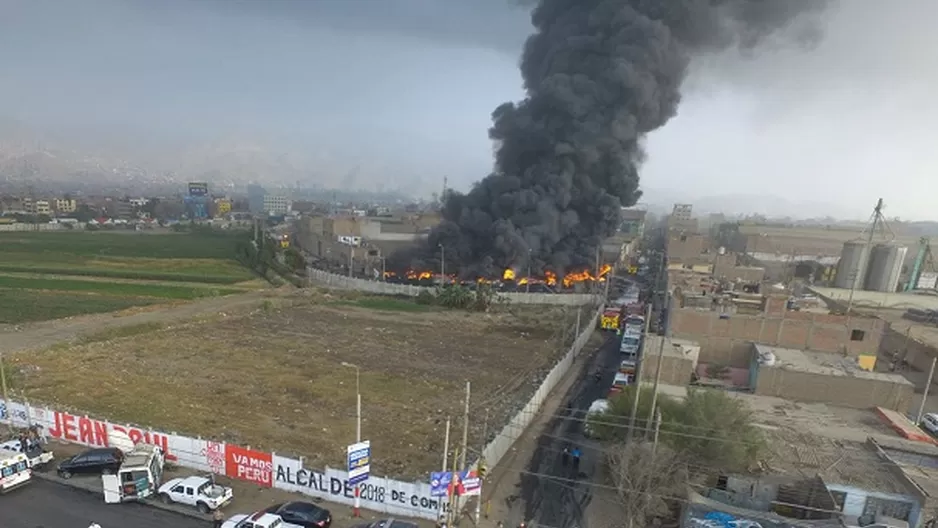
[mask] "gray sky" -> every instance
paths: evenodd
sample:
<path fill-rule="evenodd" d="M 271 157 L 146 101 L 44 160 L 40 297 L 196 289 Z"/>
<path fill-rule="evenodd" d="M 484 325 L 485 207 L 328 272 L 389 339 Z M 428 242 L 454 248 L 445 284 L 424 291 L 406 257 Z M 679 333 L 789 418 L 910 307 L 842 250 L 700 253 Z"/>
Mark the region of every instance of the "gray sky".
<path fill-rule="evenodd" d="M 77 137 L 118 137 L 129 143 L 169 139 L 191 144 L 220 140 L 265 146 L 299 156 L 329 183 L 359 165 L 358 181 L 409 184 L 437 190 L 445 173 L 455 187 L 465 188 L 492 168 L 492 147 L 486 136 L 492 110 L 503 101 L 523 97 L 516 62 L 529 27 L 526 13 L 507 0 L 273 0 L 266 1 L 206 0 L 81 0 L 0 0 L 0 115 Z M 938 104 L 934 103 L 938 79 L 937 1 L 931 0 L 847 0 L 829 14 L 823 42 L 810 51 L 781 47 L 744 60 L 737 56 L 714 57 L 697 64 L 679 116 L 649 138 L 643 181 L 650 197 L 672 195 L 677 199 L 721 195 L 773 195 L 793 203 L 831 203 L 839 214 L 864 217 L 879 195 L 886 199 L 889 216 L 938 219 L 930 205 L 938 193 L 938 149 Z"/>

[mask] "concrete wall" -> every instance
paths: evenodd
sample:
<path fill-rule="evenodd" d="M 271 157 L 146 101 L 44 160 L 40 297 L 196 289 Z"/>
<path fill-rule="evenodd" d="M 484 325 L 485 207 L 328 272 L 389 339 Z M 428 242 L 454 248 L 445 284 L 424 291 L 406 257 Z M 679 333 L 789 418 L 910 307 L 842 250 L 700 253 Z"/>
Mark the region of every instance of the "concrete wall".
<path fill-rule="evenodd" d="M 667 241 L 666 249 L 669 262 L 682 262 L 700 259 L 702 253 L 708 246 L 707 237 L 701 234 L 674 229 L 669 232 Z"/>
<path fill-rule="evenodd" d="M 690 383 L 694 369 L 694 364 L 691 359 L 681 358 L 666 355 L 662 359 L 662 363 L 660 383 L 671 385 L 686 386 Z M 649 353 L 642 367 L 642 380 L 648 382 L 654 382 L 657 372 L 657 364 L 658 360 L 657 355 Z"/>
<path fill-rule="evenodd" d="M 0 232 L 18 232 L 41 231 L 57 231 L 67 229 L 65 224 L 57 223 L 42 223 L 38 224 L 20 223 L 14 223 L 10 224 L 0 224 Z M 75 229 L 83 229 L 84 226 L 76 226 Z"/>
<path fill-rule="evenodd" d="M 877 406 L 894 410 L 906 414 L 913 400 L 913 384 L 848 376 L 834 376 L 796 371 L 783 368 L 763 366 L 758 368 L 754 393 L 758 395 L 776 397 L 795 401 L 824 403 L 846 407 L 866 409 Z"/>
<path fill-rule="evenodd" d="M 744 368 L 749 366 L 751 342 L 796 349 L 840 353 L 845 352 L 850 356 L 869 354 L 875 355 L 879 349 L 886 323 L 879 319 L 864 317 L 851 317 L 784 310 L 784 301 L 779 310 L 778 299 L 770 298 L 766 303 L 766 311 L 760 315 L 733 314 L 723 320 L 717 312 L 689 309 L 677 309 L 672 314 L 671 327 L 673 337 L 693 340 L 701 345 L 700 362 L 715 363 Z M 853 330 L 863 331 L 863 340 L 851 340 Z"/>
<path fill-rule="evenodd" d="M 311 283 L 331 288 L 353 290 L 383 295 L 392 295 L 417 296 L 422 291 L 433 291 L 429 287 L 395 284 L 377 281 L 372 281 L 342 276 L 311 268 L 307 268 L 308 279 Z M 511 293 L 498 293 L 499 297 L 511 303 L 518 304 L 579 306 L 594 303 L 596 299 L 595 295 L 585 294 L 558 294 L 536 293 Z"/>

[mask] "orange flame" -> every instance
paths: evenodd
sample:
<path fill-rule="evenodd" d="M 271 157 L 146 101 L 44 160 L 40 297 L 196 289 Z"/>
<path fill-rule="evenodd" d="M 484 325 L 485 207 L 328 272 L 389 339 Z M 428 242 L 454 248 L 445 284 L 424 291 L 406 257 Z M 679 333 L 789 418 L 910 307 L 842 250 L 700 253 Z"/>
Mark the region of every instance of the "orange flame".
<path fill-rule="evenodd" d="M 586 281 L 594 279 L 588 270 L 583 271 L 574 273 L 570 273 L 564 276 L 562 282 L 564 287 L 571 287 L 573 283 Z"/>
<path fill-rule="evenodd" d="M 512 269 L 508 268 L 506 269 L 505 269 L 503 273 L 502 280 L 508 281 L 509 280 L 515 280 L 516 275 L 514 271 Z"/>
<path fill-rule="evenodd" d="M 557 275 L 551 271 L 547 270 L 546 272 L 545 270 L 545 280 L 547 285 L 551 286 L 555 286 L 557 283 Z"/>

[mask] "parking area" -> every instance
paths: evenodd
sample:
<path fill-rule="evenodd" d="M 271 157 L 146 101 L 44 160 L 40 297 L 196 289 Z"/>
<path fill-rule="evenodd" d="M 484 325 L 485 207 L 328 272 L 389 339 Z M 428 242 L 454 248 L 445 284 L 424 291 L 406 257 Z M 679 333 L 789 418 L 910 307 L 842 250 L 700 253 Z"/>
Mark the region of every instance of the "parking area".
<path fill-rule="evenodd" d="M 149 523 L 130 523 L 129 525 L 142 528 L 172 526 L 181 528 L 210 526 L 211 514 L 201 514 L 193 508 L 177 504 L 166 505 L 155 500 L 142 503 L 128 503 L 111 505 L 104 502 L 102 481 L 100 476 L 73 476 L 67 480 L 57 476 L 54 467 L 59 461 L 84 451 L 84 447 L 71 444 L 53 442 L 47 446 L 56 454 L 51 468 L 36 473 L 32 483 L 24 488 L 13 492 L 10 496 L 24 496 L 22 522 L 30 521 L 30 504 L 42 505 L 42 494 L 47 490 L 54 490 L 63 501 L 82 501 L 76 510 L 82 516 L 100 514 L 104 518 L 136 520 L 138 515 L 142 519 L 152 518 Z M 268 507 L 275 504 L 293 501 L 311 502 L 329 510 L 333 520 L 331 526 L 335 528 L 348 528 L 388 517 L 387 515 L 362 509 L 360 518 L 353 517 L 351 508 L 340 504 L 330 503 L 309 497 L 271 488 L 266 488 L 216 475 L 216 483 L 232 488 L 234 499 L 222 508 L 226 518 L 238 514 L 248 514 Z M 96 518 L 74 517 L 66 514 L 57 522 L 55 514 L 49 514 L 47 523 L 32 521 L 32 524 L 21 524 L 22 528 L 46 528 L 87 526 L 92 520 L 105 527 L 128 525 L 124 522 L 108 524 Z M 198 474 L 192 470 L 166 465 L 163 481 Z M 425 520 L 407 519 L 422 528 L 430 528 L 434 523 Z M 13 528 L 20 526 L 14 523 Z"/>
<path fill-rule="evenodd" d="M 101 496 L 42 479 L 36 479 L 32 483 L 3 497 L 3 528 L 84 528 L 94 521 L 103 527 L 166 528 L 204 528 L 209 525 L 206 521 L 188 517 L 172 512 L 148 507 L 140 504 L 106 505 Z"/>

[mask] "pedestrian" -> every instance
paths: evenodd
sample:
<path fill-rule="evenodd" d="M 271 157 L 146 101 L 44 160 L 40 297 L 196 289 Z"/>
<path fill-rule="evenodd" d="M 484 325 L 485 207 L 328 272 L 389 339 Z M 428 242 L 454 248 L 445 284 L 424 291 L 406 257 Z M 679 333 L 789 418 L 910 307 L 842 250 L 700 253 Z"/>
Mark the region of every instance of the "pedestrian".
<path fill-rule="evenodd" d="M 562 453 L 562 463 L 563 467 L 566 467 L 568 463 L 570 454 L 569 448 L 568 446 L 564 446 Z"/>
<path fill-rule="evenodd" d="M 223 524 L 224 520 L 224 516 L 220 509 L 216 509 L 213 513 L 213 528 L 221 528 Z"/>
<path fill-rule="evenodd" d="M 581 453 L 579 447 L 575 447 L 572 451 L 573 463 L 573 469 L 578 472 L 580 461 Z"/>

